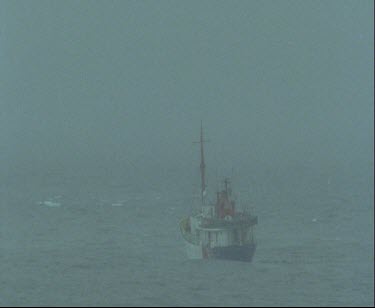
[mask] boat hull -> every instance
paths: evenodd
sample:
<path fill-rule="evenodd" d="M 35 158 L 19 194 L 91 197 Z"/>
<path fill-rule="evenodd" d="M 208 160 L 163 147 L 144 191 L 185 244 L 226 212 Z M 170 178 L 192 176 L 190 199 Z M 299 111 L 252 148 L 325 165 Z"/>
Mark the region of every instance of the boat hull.
<path fill-rule="evenodd" d="M 256 244 L 234 245 L 222 247 L 218 247 L 210 248 L 203 245 L 195 245 L 186 241 L 186 247 L 188 258 L 193 259 L 216 259 L 238 261 L 247 262 L 251 262 L 255 253 L 256 248 Z"/>
<path fill-rule="evenodd" d="M 251 262 L 253 258 L 256 249 L 256 245 L 254 244 L 248 244 L 246 245 L 235 245 L 224 247 L 217 247 L 209 249 L 209 255 L 211 258 L 238 261 Z"/>

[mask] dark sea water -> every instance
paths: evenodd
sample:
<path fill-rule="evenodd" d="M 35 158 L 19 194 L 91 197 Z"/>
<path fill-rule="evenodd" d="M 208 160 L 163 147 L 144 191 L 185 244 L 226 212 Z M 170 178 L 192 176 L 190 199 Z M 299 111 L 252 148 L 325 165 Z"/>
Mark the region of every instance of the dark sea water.
<path fill-rule="evenodd" d="M 178 221 L 190 212 L 191 204 L 191 187 L 185 190 L 180 185 L 154 185 L 155 187 L 139 187 L 125 184 L 122 180 L 108 181 L 104 178 L 64 179 L 54 177 L 35 180 L 31 178 L 3 181 L 1 188 L 0 306 L 11 306 L 214 306 L 372 306 L 374 300 L 373 191 L 371 177 L 333 175 L 329 177 L 300 177 L 295 180 L 270 177 L 257 181 L 253 173 L 252 188 L 236 183 L 240 189 L 249 191 L 249 198 L 260 221 L 256 231 L 258 246 L 252 263 L 208 260 L 188 260 L 185 255 L 184 244 L 178 228 Z"/>

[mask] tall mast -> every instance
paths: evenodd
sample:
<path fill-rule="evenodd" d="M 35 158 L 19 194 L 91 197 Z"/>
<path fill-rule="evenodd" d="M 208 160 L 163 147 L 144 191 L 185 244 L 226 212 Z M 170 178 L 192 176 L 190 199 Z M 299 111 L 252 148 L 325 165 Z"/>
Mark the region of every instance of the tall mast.
<path fill-rule="evenodd" d="M 206 185 L 205 182 L 205 166 L 204 155 L 204 151 L 203 142 L 204 144 L 203 135 L 203 127 L 202 122 L 201 120 L 201 124 L 200 141 L 201 159 L 200 167 L 201 175 L 201 192 L 202 204 L 204 204 L 204 197 Z"/>

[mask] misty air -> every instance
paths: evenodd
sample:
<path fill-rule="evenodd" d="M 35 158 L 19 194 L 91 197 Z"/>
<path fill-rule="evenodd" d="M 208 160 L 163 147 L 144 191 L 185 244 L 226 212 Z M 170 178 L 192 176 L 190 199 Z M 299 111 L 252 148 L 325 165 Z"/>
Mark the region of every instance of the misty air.
<path fill-rule="evenodd" d="M 374 90 L 374 29 L 373 1 L 355 1 L 237 1 L 146 1 L 16 1 L 0 0 L 0 306 L 326 306 L 374 306 Z"/>

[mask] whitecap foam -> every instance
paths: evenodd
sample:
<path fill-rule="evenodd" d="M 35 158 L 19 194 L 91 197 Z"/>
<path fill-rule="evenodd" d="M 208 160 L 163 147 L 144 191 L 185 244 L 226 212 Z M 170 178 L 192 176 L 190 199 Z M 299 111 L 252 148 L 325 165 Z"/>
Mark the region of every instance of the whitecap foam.
<path fill-rule="evenodd" d="M 340 237 L 336 237 L 334 238 L 324 238 L 321 240 L 326 241 L 341 241 L 341 238 Z"/>
<path fill-rule="evenodd" d="M 61 205 L 61 203 L 57 202 L 50 201 L 46 200 L 48 201 L 38 202 L 39 205 L 44 205 L 50 207 L 60 207 Z"/>
<path fill-rule="evenodd" d="M 123 206 L 123 204 L 121 203 L 112 203 L 112 206 Z"/>

